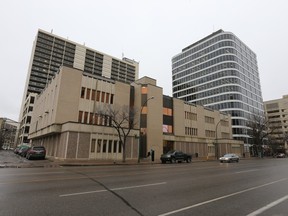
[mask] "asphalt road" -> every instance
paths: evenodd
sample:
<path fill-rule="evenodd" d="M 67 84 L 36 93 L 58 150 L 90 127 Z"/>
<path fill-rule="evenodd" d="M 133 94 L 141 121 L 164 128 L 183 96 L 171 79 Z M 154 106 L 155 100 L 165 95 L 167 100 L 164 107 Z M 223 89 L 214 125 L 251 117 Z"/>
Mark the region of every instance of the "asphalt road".
<path fill-rule="evenodd" d="M 125 165 L 84 167 L 26 168 L 10 168 L 0 169 L 0 216 L 6 216 L 56 216 L 60 215 L 79 216 L 101 215 L 140 216 L 162 216 L 171 215 L 178 216 L 189 215 L 211 216 L 224 215 L 247 216 L 288 215 L 288 159 L 264 159 L 242 160 L 238 163 L 222 164 L 216 161 L 192 163 L 140 165 Z"/>

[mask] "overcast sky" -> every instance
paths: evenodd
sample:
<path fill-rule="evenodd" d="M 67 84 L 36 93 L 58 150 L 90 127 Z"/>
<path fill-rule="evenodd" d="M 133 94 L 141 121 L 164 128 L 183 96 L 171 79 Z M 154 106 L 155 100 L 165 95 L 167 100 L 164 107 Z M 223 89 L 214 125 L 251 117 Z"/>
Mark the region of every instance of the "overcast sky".
<path fill-rule="evenodd" d="M 18 120 L 33 42 L 39 28 L 49 32 L 53 29 L 54 34 L 68 39 L 121 59 L 122 55 L 140 62 L 140 77 L 147 76 L 157 79 L 157 85 L 163 88 L 164 94 L 172 96 L 172 85 L 171 58 L 182 51 L 181 49 L 220 29 L 233 33 L 257 54 L 258 65 L 262 91 L 263 101 L 282 98 L 283 95 L 288 94 L 287 86 L 288 78 L 288 53 L 288 0 L 282 0 L 155 0 L 44 0 L 1 0 L 0 7 L 1 38 L 0 43 L 0 116 Z"/>

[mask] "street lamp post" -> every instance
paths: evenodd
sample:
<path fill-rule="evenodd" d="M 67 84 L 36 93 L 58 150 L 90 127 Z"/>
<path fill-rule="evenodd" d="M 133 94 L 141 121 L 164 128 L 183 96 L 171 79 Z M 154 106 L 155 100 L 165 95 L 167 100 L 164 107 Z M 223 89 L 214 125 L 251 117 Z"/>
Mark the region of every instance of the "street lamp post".
<path fill-rule="evenodd" d="M 141 117 L 143 109 L 147 104 L 149 100 L 154 99 L 154 96 L 152 96 L 149 98 L 142 104 L 140 112 L 140 120 L 139 124 L 140 130 L 140 134 L 138 142 L 138 163 L 140 163 L 140 147 L 142 139 L 141 124 Z"/>

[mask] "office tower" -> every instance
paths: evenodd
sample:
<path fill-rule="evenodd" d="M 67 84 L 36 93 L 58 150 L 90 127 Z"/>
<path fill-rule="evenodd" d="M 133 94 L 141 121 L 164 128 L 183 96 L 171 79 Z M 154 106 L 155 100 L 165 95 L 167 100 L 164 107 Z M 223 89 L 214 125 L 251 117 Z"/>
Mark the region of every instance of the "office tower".
<path fill-rule="evenodd" d="M 36 38 L 34 42 L 24 91 L 19 121 L 20 123 L 21 121 L 19 143 L 23 143 L 29 142 L 28 136 L 31 119 L 31 114 L 35 97 L 44 89 L 58 71 L 60 66 L 67 66 L 82 70 L 85 75 L 96 77 L 107 78 L 114 80 L 124 81 L 122 82 L 130 83 L 138 79 L 138 63 L 133 60 L 126 58 L 121 59 L 121 60 L 85 46 L 39 29 Z"/>
<path fill-rule="evenodd" d="M 227 32 L 219 30 L 183 49 L 182 52 L 172 58 L 172 64 L 173 96 L 188 102 L 193 103 L 229 113 L 232 117 L 232 123 L 233 139 L 242 140 L 246 143 L 253 143 L 247 134 L 247 121 L 254 115 L 263 115 L 263 101 L 261 92 L 259 75 L 257 64 L 256 54 L 235 35 L 231 32 Z"/>

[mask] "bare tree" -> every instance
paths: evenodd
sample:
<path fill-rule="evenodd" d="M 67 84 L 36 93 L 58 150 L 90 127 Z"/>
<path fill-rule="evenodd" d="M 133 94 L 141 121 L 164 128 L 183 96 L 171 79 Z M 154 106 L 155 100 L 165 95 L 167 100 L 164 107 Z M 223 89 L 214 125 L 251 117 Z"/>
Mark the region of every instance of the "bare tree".
<path fill-rule="evenodd" d="M 254 154 L 261 156 L 262 156 L 263 152 L 263 145 L 266 143 L 268 143 L 269 137 L 273 132 L 275 128 L 273 126 L 269 125 L 269 123 L 268 119 L 263 116 L 256 115 L 252 115 L 247 125 L 249 129 L 248 130 L 248 135 L 252 138 L 253 142 L 252 150 Z"/>
<path fill-rule="evenodd" d="M 120 146 L 123 149 L 122 160 L 124 163 L 126 160 L 126 145 L 127 137 L 128 137 L 131 130 L 135 128 L 136 123 L 135 118 L 137 113 L 136 113 L 135 109 L 128 106 L 120 106 L 115 105 L 111 106 L 107 106 L 103 107 L 100 109 L 98 109 L 98 114 L 108 122 L 109 126 L 114 127 L 117 132 L 119 140 Z"/>

